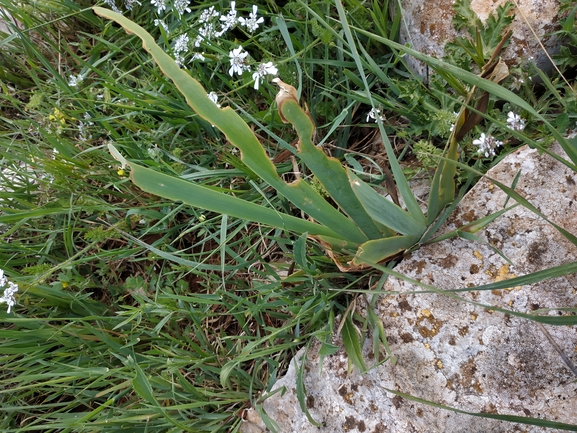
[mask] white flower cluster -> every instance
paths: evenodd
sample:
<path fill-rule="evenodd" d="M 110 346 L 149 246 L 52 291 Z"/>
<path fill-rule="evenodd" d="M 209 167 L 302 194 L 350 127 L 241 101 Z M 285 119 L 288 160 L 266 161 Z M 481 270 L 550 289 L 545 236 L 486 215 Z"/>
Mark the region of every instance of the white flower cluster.
<path fill-rule="evenodd" d="M 150 0 L 150 4 L 155 7 L 157 8 L 157 13 L 160 14 L 164 11 L 166 10 L 166 1 L 164 0 Z"/>
<path fill-rule="evenodd" d="M 384 115 L 381 115 L 381 110 L 373 107 L 367 115 L 366 122 L 368 122 L 372 119 L 376 124 L 377 122 L 377 118 L 380 118 L 381 121 L 384 121 L 386 119 Z"/>
<path fill-rule="evenodd" d="M 258 17 L 258 7 L 255 5 L 252 6 L 252 11 L 249 15 L 249 18 L 239 17 L 235 1 L 231 1 L 230 5 L 230 9 L 227 14 L 221 14 L 212 6 L 202 11 L 198 21 L 201 26 L 198 31 L 198 34 L 194 43 L 195 47 L 200 47 L 201 43 L 210 41 L 212 39 L 220 37 L 228 31 L 234 28 L 239 24 L 247 29 L 251 33 L 257 30 L 260 24 L 264 23 L 264 17 Z M 220 30 L 216 29 L 220 25 Z M 159 0 L 150 0 L 154 2 Z"/>
<path fill-rule="evenodd" d="M 83 78 L 80 74 L 78 75 L 71 75 L 69 79 L 68 84 L 71 87 L 76 87 L 81 83 L 83 82 Z"/>
<path fill-rule="evenodd" d="M 521 118 L 521 116 L 512 112 L 508 112 L 508 114 L 507 123 L 510 128 L 516 131 L 520 131 L 524 130 L 525 126 L 525 120 Z"/>
<path fill-rule="evenodd" d="M 14 296 L 18 289 L 18 285 L 10 281 L 6 278 L 2 269 L 0 269 L 0 287 L 4 287 L 4 292 L 0 299 L 0 303 L 6 303 L 8 306 L 7 312 L 10 313 L 12 308 L 16 303 Z"/>
<path fill-rule="evenodd" d="M 215 104 L 220 108 L 221 106 L 222 105 L 218 104 L 218 96 L 215 92 L 211 92 L 207 94 L 207 97 Z"/>
<path fill-rule="evenodd" d="M 175 0 L 173 4 L 173 8 L 177 13 L 180 16 L 184 15 L 185 12 L 190 13 L 191 11 L 190 6 L 189 8 L 190 1 L 188 0 Z"/>
<path fill-rule="evenodd" d="M 184 33 L 175 38 L 172 49 L 174 58 L 179 67 L 183 67 L 191 44 L 196 48 L 200 48 L 202 44 L 210 43 L 213 39 L 218 38 L 238 26 L 244 28 L 249 33 L 254 33 L 264 22 L 264 18 L 258 15 L 258 6 L 252 4 L 252 10 L 247 17 L 241 17 L 236 9 L 236 1 L 231 1 L 229 11 L 222 14 L 212 6 L 202 10 L 197 21 L 196 37 L 191 41 L 189 35 Z M 191 13 L 190 0 L 149 0 L 149 4 L 156 9 L 157 15 L 167 14 L 172 10 L 180 19 L 186 13 Z M 252 72 L 248 60 L 248 53 L 240 46 L 229 52 L 230 67 L 228 73 L 232 77 L 236 74 L 241 75 L 245 72 Z M 267 75 L 278 75 L 278 70 L 272 62 L 263 62 L 257 65 L 252 75 L 254 82 L 254 89 L 258 90 L 260 85 Z M 191 52 L 190 61 L 205 61 L 205 52 Z M 155 26 L 162 27 L 166 34 L 170 33 L 169 28 L 164 19 L 156 18 L 154 22 Z M 71 76 L 69 85 L 75 87 L 82 81 L 82 77 Z M 115 5 L 115 0 L 104 0 L 107 5 L 117 12 L 121 13 Z M 140 4 L 139 0 L 124 0 L 129 10 L 136 4 Z"/>
<path fill-rule="evenodd" d="M 258 17 L 257 12 L 258 9 L 256 5 L 252 5 L 252 11 L 247 19 L 242 17 L 238 19 L 242 26 L 246 27 L 249 32 L 252 33 L 259 28 L 259 24 L 264 22 L 264 17 Z"/>
<path fill-rule="evenodd" d="M 182 67 L 184 63 L 184 53 L 188 52 L 189 35 L 185 34 L 181 34 L 183 35 L 178 36 L 175 42 L 173 49 L 175 60 L 178 65 Z"/>
<path fill-rule="evenodd" d="M 258 29 L 260 25 L 264 22 L 264 18 L 258 16 L 258 7 L 254 4 L 248 18 L 243 17 L 239 17 L 235 1 L 231 1 L 230 6 L 230 10 L 225 14 L 219 14 L 213 6 L 202 11 L 199 20 L 200 28 L 197 36 L 194 42 L 194 46 L 198 48 L 204 42 L 208 42 L 212 39 L 222 36 L 223 34 L 239 25 L 246 28 L 248 32 L 252 33 Z M 247 71 L 250 72 L 251 68 L 248 62 L 248 54 L 241 45 L 229 52 L 230 67 L 228 73 L 232 78 L 235 74 L 240 75 Z M 254 82 L 254 89 L 258 90 L 260 85 L 267 75 L 278 75 L 278 70 L 272 62 L 263 62 L 258 65 L 252 75 Z M 192 60 L 204 60 L 204 53 L 194 53 Z M 220 24 L 220 30 L 216 29 Z"/>
<path fill-rule="evenodd" d="M 483 154 L 487 158 L 490 156 L 495 156 L 495 148 L 501 146 L 502 146 L 502 142 L 497 140 L 489 134 L 490 135 L 485 135 L 485 133 L 482 133 L 479 139 L 473 140 L 473 144 L 479 147 L 478 153 Z"/>
<path fill-rule="evenodd" d="M 254 85 L 254 89 L 258 91 L 260 82 L 263 81 L 266 75 L 278 75 L 278 70 L 271 61 L 265 63 L 261 63 L 257 66 L 256 71 L 252 75 L 253 80 L 255 80 Z"/>

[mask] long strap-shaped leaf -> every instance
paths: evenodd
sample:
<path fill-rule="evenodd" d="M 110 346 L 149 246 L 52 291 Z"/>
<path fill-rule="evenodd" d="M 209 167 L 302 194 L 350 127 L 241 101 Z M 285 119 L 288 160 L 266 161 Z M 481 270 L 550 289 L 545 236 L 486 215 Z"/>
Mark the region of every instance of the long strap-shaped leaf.
<path fill-rule="evenodd" d="M 267 208 L 251 202 L 213 190 L 205 186 L 200 185 L 128 162 L 131 169 L 131 177 L 134 183 L 147 192 L 170 199 L 181 201 L 190 205 L 211 211 L 265 224 L 299 233 L 307 232 L 311 235 L 321 235 L 339 239 L 334 232 L 326 227 L 303 219 L 281 213 L 273 209 Z"/>
<path fill-rule="evenodd" d="M 298 146 L 297 155 L 312 172 L 323 186 L 328 193 L 340 207 L 357 225 L 364 234 L 370 239 L 378 239 L 383 236 L 373 220 L 365 210 L 350 186 L 347 174 L 341 163 L 335 158 L 329 157 L 318 147 L 313 144 L 312 137 L 315 127 L 309 115 L 301 108 L 296 99 L 291 98 L 282 100 L 279 108 L 285 118 L 295 127 L 300 139 Z"/>
<path fill-rule="evenodd" d="M 229 107 L 220 108 L 207 97 L 207 93 L 198 81 L 193 78 L 185 71 L 179 68 L 175 61 L 158 46 L 151 35 L 143 28 L 119 14 L 100 7 L 93 7 L 95 13 L 118 23 L 129 33 L 137 35 L 143 41 L 143 46 L 151 55 L 165 75 L 170 78 L 185 97 L 188 103 L 198 115 L 215 126 L 226 135 L 227 139 L 241 151 L 241 158 L 244 163 L 277 191 L 310 216 L 327 227 L 340 238 L 356 243 L 362 243 L 368 239 L 353 222 L 328 203 L 324 198 L 305 182 L 299 182 L 288 185 L 278 176 L 275 166 L 268 158 L 264 149 L 250 128 L 236 112 Z"/>

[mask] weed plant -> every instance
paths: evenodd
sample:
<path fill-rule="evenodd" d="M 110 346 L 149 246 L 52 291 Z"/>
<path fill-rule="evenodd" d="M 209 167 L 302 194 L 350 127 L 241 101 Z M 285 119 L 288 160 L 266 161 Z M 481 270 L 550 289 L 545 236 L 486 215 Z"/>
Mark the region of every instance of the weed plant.
<path fill-rule="evenodd" d="M 327 253 L 326 244 L 281 226 L 265 225 L 183 202 L 144 192 L 130 180 L 124 161 L 240 199 L 309 223 L 304 212 L 272 188 L 213 124 L 198 114 L 142 47 L 141 39 L 92 12 L 93 3 L 50 0 L 16 2 L 0 0 L 0 10 L 7 25 L 0 43 L 1 114 L 0 287 L 4 287 L 0 352 L 4 368 L 0 380 L 1 432 L 54 431 L 129 432 L 238 431 L 243 414 L 283 374 L 296 351 L 315 338 L 323 342 L 323 356 L 339 349 L 331 343 L 341 315 L 348 354 L 358 367 L 364 366 L 356 330 L 376 329 L 375 318 L 362 319 L 351 307 L 357 291 L 383 285 L 386 269 L 343 272 Z M 512 71 L 499 87 L 512 89 L 534 111 L 518 105 L 494 84 L 473 79 L 478 70 L 468 68 L 473 38 L 456 45 L 446 61 L 458 66 L 433 76 L 427 86 L 404 69 L 400 46 L 394 44 L 401 17 L 388 15 L 388 2 L 363 3 L 350 0 L 339 11 L 333 2 L 223 3 L 152 0 L 105 1 L 104 5 L 143 27 L 178 67 L 200 83 L 212 104 L 230 107 L 248 123 L 284 181 L 305 178 L 320 197 L 328 193 L 306 166 L 279 154 L 295 154 L 296 131 L 277 114 L 275 76 L 292 86 L 316 125 L 315 142 L 368 184 L 394 192 L 388 167 L 398 159 L 403 175 L 432 177 L 461 123 L 462 103 L 482 116 L 460 139 L 460 163 L 452 166 L 463 193 L 476 177 L 517 146 L 526 142 L 545 151 L 549 142 L 575 127 L 575 95 L 566 82 L 542 76 L 544 85 L 538 90 L 528 78 L 540 73 L 529 64 Z M 478 25 L 460 1 L 461 26 L 466 21 L 472 34 L 481 29 L 486 50 L 474 62 L 480 70 L 489 59 L 509 18 L 503 11 L 487 28 Z M 478 108 L 468 96 L 473 85 L 478 85 L 477 98 L 488 90 L 486 107 Z M 561 28 L 574 44 L 574 8 Z M 563 50 L 557 62 L 561 68 L 574 68 L 569 51 Z M 388 357 L 385 334 L 379 334 L 377 344 Z M 387 136 L 395 137 L 390 153 L 382 149 Z"/>

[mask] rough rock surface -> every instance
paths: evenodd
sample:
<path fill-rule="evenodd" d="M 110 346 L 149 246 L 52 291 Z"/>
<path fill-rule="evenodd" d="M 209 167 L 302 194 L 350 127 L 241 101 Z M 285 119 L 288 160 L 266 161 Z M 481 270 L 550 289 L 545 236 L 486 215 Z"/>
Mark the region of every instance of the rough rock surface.
<path fill-rule="evenodd" d="M 559 42 L 557 37 L 544 37 L 558 28 L 559 18 L 559 0 L 517 0 L 518 8 L 515 9 L 515 18 L 510 28 L 513 32 L 509 45 L 502 53 L 503 59 L 509 64 L 518 63 L 520 59 L 526 60 L 533 56 L 538 67 L 547 71 L 552 66 L 531 29 L 533 29 L 547 51 L 553 53 L 558 51 Z M 408 43 L 418 51 L 439 58 L 443 57 L 445 44 L 458 36 L 465 36 L 454 30 L 452 23 L 455 13 L 453 7 L 454 0 L 401 0 L 401 6 L 403 17 L 400 33 L 400 43 Z M 508 0 L 471 0 L 471 8 L 483 22 L 496 10 L 498 6 L 502 6 Z M 413 58 L 408 56 L 406 61 L 413 71 L 423 77 L 428 77 L 427 65 Z M 391 2 L 393 9 L 398 2 Z"/>
<path fill-rule="evenodd" d="M 306 358 L 299 352 L 286 375 L 275 384 L 274 389 L 285 386 L 286 394 L 277 393 L 265 401 L 263 408 L 278 425 L 280 432 L 365 432 L 369 433 L 447 432 L 539 432 L 556 430 L 477 417 L 433 407 L 392 394 L 387 389 L 397 391 L 469 412 L 484 412 L 540 418 L 577 425 L 577 381 L 536 323 L 442 295 L 409 293 L 422 289 L 398 278 L 389 277 L 384 289 L 396 293 L 381 296 L 376 303 L 396 364 L 387 362 L 363 374 L 348 371 L 348 358 L 343 350 L 325 358 L 320 372 L 318 346 L 312 348 Z M 577 260 L 577 248 L 546 222 L 522 206 L 516 206 L 476 234 L 512 260 L 512 266 L 485 243 L 453 239 L 420 248 L 396 267 L 395 271 L 443 290 L 477 286 L 518 276 Z M 515 189 L 551 220 L 575 234 L 577 226 L 577 175 L 551 157 L 525 147 L 508 156 L 488 173 L 490 177 L 510 186 L 517 172 L 523 170 Z M 573 274 L 540 283 L 492 291 L 459 292 L 461 298 L 484 304 L 529 313 L 537 309 L 577 306 L 577 277 Z M 466 196 L 442 230 L 447 231 L 502 209 L 507 197 L 498 187 L 483 178 Z M 544 325 L 573 364 L 577 362 L 577 328 Z M 309 423 L 297 400 L 295 364 L 305 361 L 306 403 L 311 415 L 323 427 L 315 427 Z M 374 363 L 370 338 L 366 341 L 364 354 L 368 365 Z M 242 426 L 256 432 L 265 430 L 261 422 L 253 419 L 253 424 Z M 557 316 L 565 313 L 553 310 L 542 314 Z M 552 150 L 563 153 L 557 144 Z"/>

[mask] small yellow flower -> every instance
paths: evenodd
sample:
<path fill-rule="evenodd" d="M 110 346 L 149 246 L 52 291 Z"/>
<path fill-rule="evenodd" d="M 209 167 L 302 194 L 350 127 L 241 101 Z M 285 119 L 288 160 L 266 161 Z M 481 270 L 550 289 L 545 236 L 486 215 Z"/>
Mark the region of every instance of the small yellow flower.
<path fill-rule="evenodd" d="M 126 173 L 124 169 L 119 169 L 117 172 L 118 175 L 120 176 L 124 176 Z"/>
<path fill-rule="evenodd" d="M 52 121 L 57 121 L 61 123 L 62 125 L 66 124 L 66 119 L 64 113 L 61 112 L 58 108 L 54 108 L 53 110 L 53 114 L 49 115 L 49 120 Z"/>

